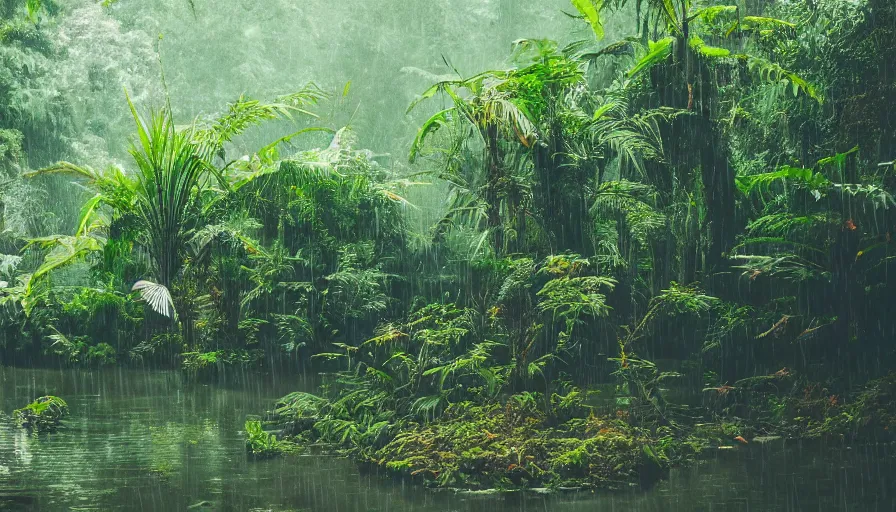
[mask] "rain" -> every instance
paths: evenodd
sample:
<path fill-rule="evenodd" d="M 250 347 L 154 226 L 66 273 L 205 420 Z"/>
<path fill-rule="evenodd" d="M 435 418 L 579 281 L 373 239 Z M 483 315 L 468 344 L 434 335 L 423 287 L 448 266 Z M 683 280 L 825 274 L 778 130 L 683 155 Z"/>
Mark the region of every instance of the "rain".
<path fill-rule="evenodd" d="M 450 2 L 383 0 L 0 0 L 0 511 L 498 512 L 896 511 L 896 318 L 889 280 L 896 215 L 896 4 L 890 0 L 458 0 Z"/>

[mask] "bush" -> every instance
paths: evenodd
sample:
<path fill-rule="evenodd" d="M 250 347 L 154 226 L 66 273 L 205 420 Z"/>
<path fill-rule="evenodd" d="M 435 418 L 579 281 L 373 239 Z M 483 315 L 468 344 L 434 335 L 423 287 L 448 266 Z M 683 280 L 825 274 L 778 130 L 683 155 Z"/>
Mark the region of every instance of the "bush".
<path fill-rule="evenodd" d="M 245 424 L 246 438 L 246 448 L 249 453 L 255 457 L 264 458 L 271 457 L 281 454 L 280 444 L 274 435 L 263 430 L 261 422 L 257 420 L 247 420 Z"/>

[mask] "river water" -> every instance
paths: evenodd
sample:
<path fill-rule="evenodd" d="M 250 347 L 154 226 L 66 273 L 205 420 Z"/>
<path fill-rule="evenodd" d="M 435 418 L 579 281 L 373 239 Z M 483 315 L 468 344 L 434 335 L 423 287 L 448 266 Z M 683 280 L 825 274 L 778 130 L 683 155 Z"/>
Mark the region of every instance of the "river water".
<path fill-rule="evenodd" d="M 95 510 L 174 511 L 332 511 L 336 512 L 485 511 L 491 512 L 532 511 L 570 512 L 599 511 L 896 511 L 896 458 L 892 450 L 879 445 L 856 447 L 777 442 L 722 451 L 699 466 L 671 471 L 669 478 L 651 490 L 616 493 L 580 493 L 550 496 L 477 496 L 423 490 L 374 473 L 360 471 L 349 460 L 314 455 L 252 462 L 246 458 L 241 430 L 246 416 L 271 406 L 273 399 L 294 390 L 313 391 L 314 381 L 234 374 L 216 384 L 199 384 L 185 379 L 180 373 L 121 369 L 103 371 L 0 369 L 0 510 L 79 511 Z M 45 393 L 61 396 L 69 403 L 71 413 L 63 431 L 35 437 L 12 426 L 10 411 Z"/>

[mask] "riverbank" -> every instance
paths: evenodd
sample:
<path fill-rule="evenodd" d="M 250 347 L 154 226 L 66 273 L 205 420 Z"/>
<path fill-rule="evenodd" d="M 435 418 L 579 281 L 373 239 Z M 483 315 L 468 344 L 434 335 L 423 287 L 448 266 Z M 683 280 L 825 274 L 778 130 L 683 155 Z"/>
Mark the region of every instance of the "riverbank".
<path fill-rule="evenodd" d="M 245 415 L 263 408 L 267 398 L 290 389 L 317 390 L 315 379 L 304 381 L 273 374 L 269 379 L 236 379 L 227 383 L 198 384 L 185 379 L 180 372 L 128 370 L 37 370 L 0 367 L 0 408 L 6 415 L 0 422 L 0 510 L 58 512 L 87 507 L 109 510 L 181 510 L 204 501 L 210 504 L 203 510 L 270 510 L 276 512 L 311 510 L 425 512 L 509 512 L 546 509 L 555 512 L 605 512 L 628 510 L 647 512 L 692 512 L 696 510 L 744 510 L 748 499 L 750 510 L 838 510 L 846 503 L 858 510 L 893 510 L 895 503 L 889 487 L 896 470 L 892 462 L 895 451 L 885 444 L 859 446 L 836 442 L 784 441 L 763 445 L 753 442 L 740 448 L 704 451 L 700 464 L 674 467 L 651 489 L 627 486 L 616 492 L 500 493 L 431 492 L 419 486 L 396 483 L 389 472 L 373 465 L 358 465 L 350 458 L 311 454 L 317 447 L 300 456 L 254 460 L 245 456 L 243 426 Z M 66 399 L 72 411 L 58 432 L 45 436 L 33 436 L 12 424 L 11 411 L 42 393 L 53 393 Z"/>
<path fill-rule="evenodd" d="M 471 401 L 452 404 L 428 422 L 406 416 L 390 422 L 396 411 L 381 411 L 380 417 L 354 416 L 339 405 L 343 395 L 333 401 L 307 393 L 293 393 L 282 398 L 257 426 L 268 430 L 268 452 L 308 453 L 302 448 L 346 455 L 359 463 L 426 487 L 471 490 L 615 490 L 653 487 L 675 467 L 690 466 L 724 451 L 749 449 L 751 445 L 779 446 L 779 442 L 815 441 L 819 446 L 864 447 L 877 444 L 892 445 L 896 440 L 896 373 L 871 381 L 847 394 L 835 395 L 821 383 L 803 382 L 786 369 L 771 375 L 739 381 L 734 385 L 703 389 L 703 406 L 685 412 L 666 403 L 667 415 L 649 423 L 634 423 L 627 407 L 620 407 L 614 415 L 600 415 L 584 403 L 586 394 L 576 389 L 564 396 L 553 395 L 547 410 L 539 393 L 516 394 L 502 400 L 477 404 Z"/>

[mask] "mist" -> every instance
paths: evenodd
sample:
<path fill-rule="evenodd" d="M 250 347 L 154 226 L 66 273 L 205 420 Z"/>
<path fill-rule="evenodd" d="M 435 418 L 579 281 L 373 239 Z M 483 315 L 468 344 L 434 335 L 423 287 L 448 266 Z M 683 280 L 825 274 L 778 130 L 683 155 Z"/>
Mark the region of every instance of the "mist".
<path fill-rule="evenodd" d="M 19 511 L 122 510 L 317 511 L 709 511 L 896 510 L 896 343 L 894 234 L 896 225 L 896 4 L 890 0 L 455 0 L 451 2 L 379 0 L 0 0 L 0 509 Z"/>

